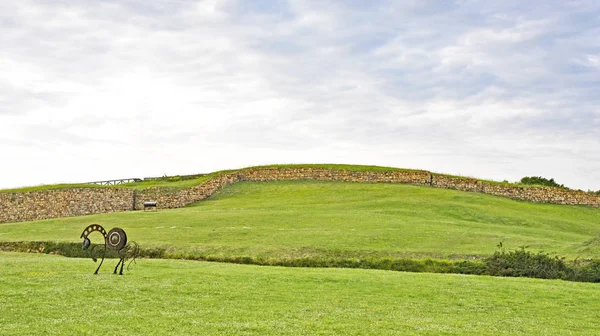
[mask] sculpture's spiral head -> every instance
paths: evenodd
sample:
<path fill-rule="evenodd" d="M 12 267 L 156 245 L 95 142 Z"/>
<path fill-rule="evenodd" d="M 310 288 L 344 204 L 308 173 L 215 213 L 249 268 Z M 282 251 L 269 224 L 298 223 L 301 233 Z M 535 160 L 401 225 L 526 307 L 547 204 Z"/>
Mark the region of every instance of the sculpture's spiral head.
<path fill-rule="evenodd" d="M 83 250 L 87 250 L 90 247 L 91 243 L 90 239 L 86 237 L 83 242 L 82 248 Z"/>

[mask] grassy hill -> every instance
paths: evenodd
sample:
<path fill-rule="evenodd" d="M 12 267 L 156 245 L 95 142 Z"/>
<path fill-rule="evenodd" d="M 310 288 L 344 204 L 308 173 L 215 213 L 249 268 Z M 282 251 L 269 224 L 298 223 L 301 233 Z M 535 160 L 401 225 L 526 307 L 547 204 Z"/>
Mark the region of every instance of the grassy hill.
<path fill-rule="evenodd" d="M 12 335 L 52 334 L 116 334 L 341 335 L 458 335 L 471 334 L 494 335 L 598 335 L 598 284 L 550 280 L 333 268 L 289 268 L 173 260 L 179 258 L 274 265 L 378 268 L 408 270 L 415 265 L 433 272 L 447 272 L 448 264 L 473 264 L 496 251 L 500 242 L 509 250 L 524 246 L 534 251 L 546 251 L 572 259 L 600 258 L 600 208 L 529 203 L 490 195 L 411 185 L 304 181 L 242 182 L 227 186 L 208 199 L 179 209 L 114 213 L 38 221 L 0 224 L 0 332 Z M 117 260 L 106 260 L 98 275 L 92 275 L 97 265 L 90 260 L 42 254 L 1 252 L 18 246 L 38 252 L 57 252 L 85 257 L 79 236 L 87 224 L 98 223 L 108 229 L 119 226 L 150 255 L 172 259 L 140 259 L 122 277 L 111 274 Z M 100 243 L 101 235 L 91 234 L 92 242 Z M 192 183 L 188 181 L 166 181 L 165 183 Z"/>
<path fill-rule="evenodd" d="M 244 182 L 228 186 L 209 199 L 184 208 L 151 212 L 127 212 L 18 223 L 0 224 L 0 241 L 48 241 L 79 242 L 78 238 L 83 228 L 92 223 L 99 223 L 108 229 L 115 226 L 124 228 L 131 238 L 145 247 L 163 247 L 171 257 L 226 259 L 230 258 L 287 259 L 314 257 L 319 258 L 410 258 L 473 259 L 493 253 L 500 242 L 511 250 L 525 245 L 533 250 L 553 253 L 570 258 L 600 258 L 600 209 L 586 207 L 528 203 L 484 194 L 397 184 L 374 184 L 306 181 Z"/>

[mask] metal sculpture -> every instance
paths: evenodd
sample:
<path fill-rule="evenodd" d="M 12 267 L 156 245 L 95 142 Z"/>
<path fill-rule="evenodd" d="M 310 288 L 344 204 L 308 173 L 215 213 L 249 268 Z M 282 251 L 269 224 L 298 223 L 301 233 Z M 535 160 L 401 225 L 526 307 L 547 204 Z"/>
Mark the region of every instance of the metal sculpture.
<path fill-rule="evenodd" d="M 139 246 L 136 242 L 132 241 L 128 243 L 125 231 L 120 228 L 113 228 L 107 233 L 105 229 L 99 224 L 92 224 L 85 228 L 80 237 L 84 239 L 83 244 L 83 250 L 89 250 L 91 257 L 94 262 L 97 262 L 97 258 L 94 254 L 96 248 L 103 245 L 102 255 L 102 259 L 94 274 L 98 274 L 99 269 L 102 265 L 108 249 L 116 251 L 120 259 L 114 270 L 113 274 L 117 274 L 117 270 L 121 265 L 119 275 L 123 275 L 123 268 L 125 263 L 129 258 L 131 260 L 128 265 L 128 270 L 132 262 L 135 262 L 135 259 L 139 253 Z M 88 236 L 93 232 L 98 232 L 102 234 L 104 238 L 104 244 L 94 244 L 90 250 L 91 242 Z"/>

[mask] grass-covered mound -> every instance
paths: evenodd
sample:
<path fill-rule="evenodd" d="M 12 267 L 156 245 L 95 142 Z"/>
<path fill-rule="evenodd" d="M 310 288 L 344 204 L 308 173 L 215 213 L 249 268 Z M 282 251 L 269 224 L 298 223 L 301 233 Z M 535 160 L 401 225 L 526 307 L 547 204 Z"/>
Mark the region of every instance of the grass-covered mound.
<path fill-rule="evenodd" d="M 0 192 L 10 193 L 11 192 L 24 192 L 63 189 L 84 188 L 122 188 L 143 189 L 153 187 L 164 187 L 174 189 L 184 189 L 199 185 L 211 179 L 220 175 L 249 169 L 272 168 L 317 168 L 363 172 L 405 171 L 415 171 L 415 170 L 399 168 L 368 165 L 327 164 L 278 164 L 276 165 L 270 165 L 256 166 L 238 169 L 226 170 L 218 171 L 206 174 L 189 175 L 183 176 L 178 175 L 174 176 L 166 176 L 148 179 L 136 182 L 131 182 L 115 185 L 105 185 L 86 183 L 66 183 L 19 187 L 19 188 L 0 189 Z"/>
<path fill-rule="evenodd" d="M 274 265 L 307 266 L 334 266 L 415 270 L 419 269 L 396 265 L 408 260 L 440 259 L 454 261 L 477 261 L 493 255 L 501 241 L 509 251 L 525 245 L 532 252 L 542 251 L 581 260 L 600 258 L 600 209 L 586 207 L 528 203 L 483 194 L 397 184 L 373 184 L 305 181 L 281 181 L 277 182 L 244 182 L 228 186 L 209 199 L 181 209 L 116 213 L 30 222 L 0 224 L 0 242 L 46 241 L 78 244 L 81 230 L 91 223 L 98 223 L 108 228 L 121 227 L 152 256 L 154 250 L 157 257 L 226 261 Z M 447 266 L 433 263 L 429 266 L 445 272 Z"/>
<path fill-rule="evenodd" d="M 401 171 L 424 172 L 426 171 L 420 170 L 381 166 L 367 165 L 331 164 L 277 164 L 273 165 L 256 166 L 244 168 L 218 171 L 206 174 L 202 174 L 181 176 L 165 176 L 136 182 L 132 182 L 115 185 L 102 185 L 83 183 L 67 183 L 48 185 L 29 186 L 25 187 L 5 189 L 0 189 L 0 192 L 23 192 L 60 189 L 83 188 L 122 188 L 143 189 L 153 187 L 164 187 L 174 189 L 184 189 L 196 186 L 220 175 L 230 173 L 247 170 L 267 168 L 278 168 L 282 169 L 289 168 L 312 168 L 359 172 L 386 172 Z M 486 180 L 479 180 L 489 183 L 496 184 L 520 186 L 529 186 L 529 184 L 501 182 Z M 452 175 L 440 174 L 435 173 L 435 175 L 444 176 L 450 176 Z M 451 176 L 459 178 L 462 176 Z"/>

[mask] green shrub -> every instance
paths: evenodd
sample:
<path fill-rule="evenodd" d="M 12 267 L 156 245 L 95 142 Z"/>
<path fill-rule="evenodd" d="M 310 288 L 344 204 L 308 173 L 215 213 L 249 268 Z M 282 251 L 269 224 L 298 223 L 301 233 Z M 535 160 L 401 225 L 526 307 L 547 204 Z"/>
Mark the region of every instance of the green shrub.
<path fill-rule="evenodd" d="M 506 252 L 499 243 L 501 250 L 496 252 L 491 256 L 482 260 L 469 260 L 455 261 L 445 260 L 378 257 L 349 258 L 341 256 L 337 257 L 327 257 L 319 256 L 295 258 L 266 258 L 246 256 L 213 256 L 195 252 L 189 253 L 175 248 L 155 247 L 140 248 L 138 258 L 182 259 L 273 266 L 302 267 L 329 267 L 375 269 L 412 272 L 446 273 L 500 276 L 541 278 L 546 279 L 559 279 L 583 282 L 600 282 L 600 260 L 576 260 L 572 262 L 565 262 L 563 258 L 552 256 L 543 252 L 533 253 L 522 248 L 514 251 Z M 82 243 L 60 242 L 0 242 L 0 251 L 9 251 L 35 253 L 58 254 L 70 257 L 87 258 L 91 256 L 89 250 L 82 250 Z M 116 251 L 108 250 L 105 258 L 118 258 Z"/>
<path fill-rule="evenodd" d="M 479 275 L 485 274 L 486 270 L 486 264 L 482 262 L 476 261 L 459 261 L 454 264 L 454 268 L 452 273 L 464 274 Z"/>
<path fill-rule="evenodd" d="M 555 187 L 565 188 L 563 184 L 557 184 L 553 178 L 548 179 L 540 176 L 533 176 L 531 177 L 523 177 L 520 181 L 520 183 L 528 185 L 537 185 Z"/>
<path fill-rule="evenodd" d="M 600 282 L 600 260 L 593 260 L 586 262 L 582 265 L 577 262 L 575 267 L 573 276 L 570 280 L 582 282 L 596 282 L 596 283 Z"/>
<path fill-rule="evenodd" d="M 542 252 L 534 253 L 525 250 L 525 247 L 515 251 L 505 252 L 504 250 L 495 252 L 493 255 L 485 260 L 485 274 L 499 276 L 528 277 L 550 279 L 571 279 L 575 271 L 565 263 L 563 259 L 556 256 L 554 257 Z"/>

